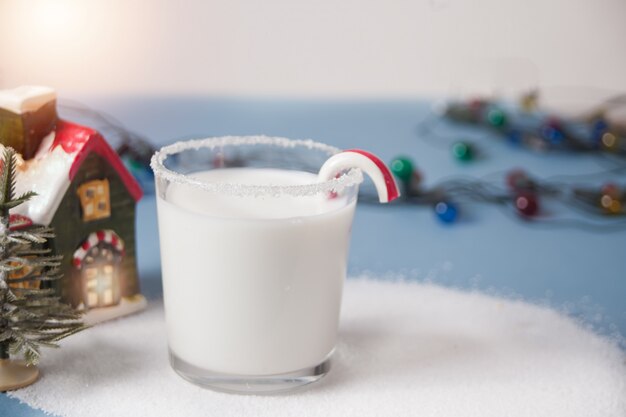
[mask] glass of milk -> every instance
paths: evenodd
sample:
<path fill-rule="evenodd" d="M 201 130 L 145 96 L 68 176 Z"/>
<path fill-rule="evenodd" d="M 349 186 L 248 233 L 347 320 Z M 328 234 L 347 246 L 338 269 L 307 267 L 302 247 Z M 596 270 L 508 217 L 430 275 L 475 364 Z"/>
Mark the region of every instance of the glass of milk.
<path fill-rule="evenodd" d="M 179 142 L 163 148 L 154 155 L 151 165 L 155 173 L 166 323 L 171 366 L 184 378 L 199 385 L 219 390 L 240 393 L 268 393 L 284 391 L 316 381 L 327 373 L 336 341 L 343 282 L 345 278 L 351 227 L 361 175 L 360 169 L 348 170 L 330 181 L 318 182 L 317 173 L 321 165 L 340 149 L 313 141 L 253 136 L 212 138 Z"/>

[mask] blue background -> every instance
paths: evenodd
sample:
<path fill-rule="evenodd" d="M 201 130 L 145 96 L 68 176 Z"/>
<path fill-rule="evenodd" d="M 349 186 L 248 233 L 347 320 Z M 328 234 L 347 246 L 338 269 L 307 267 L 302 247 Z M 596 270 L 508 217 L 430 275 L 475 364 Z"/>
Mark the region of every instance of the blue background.
<path fill-rule="evenodd" d="M 363 273 L 388 278 L 403 275 L 411 279 L 433 281 L 443 285 L 482 290 L 551 305 L 585 321 L 599 331 L 616 336 L 626 334 L 626 229 L 603 233 L 595 231 L 534 225 L 501 208 L 480 204 L 462 204 L 459 223 L 446 225 L 437 221 L 431 208 L 397 205 L 386 206 L 359 204 L 355 218 L 349 267 L 351 276 Z M 298 138 L 311 138 L 343 148 L 362 148 L 372 151 L 387 162 L 400 153 L 412 157 L 428 185 L 452 176 L 500 178 L 509 168 L 520 167 L 541 178 L 574 174 L 572 181 L 588 180 L 599 184 L 608 179 L 624 184 L 624 178 L 603 174 L 590 176 L 611 166 L 607 160 L 591 155 L 538 154 L 523 148 L 516 148 L 483 131 L 438 122 L 435 128 L 437 138 L 421 138 L 417 128 L 423 120 L 432 117 L 431 103 L 424 101 L 307 101 L 266 99 L 216 99 L 181 97 L 84 97 L 79 100 L 114 116 L 128 128 L 146 136 L 157 146 L 177 139 L 221 135 L 265 134 Z M 161 291 L 156 217 L 154 196 L 148 194 L 138 205 L 138 259 L 144 293 L 151 299 L 158 299 Z M 464 164 L 452 158 L 447 146 L 451 140 L 471 139 L 480 147 L 480 156 L 476 161 Z M 10 416 L 45 415 L 0 394 L 0 414 Z M 542 219 L 551 217 L 585 219 L 561 204 L 543 202 Z"/>

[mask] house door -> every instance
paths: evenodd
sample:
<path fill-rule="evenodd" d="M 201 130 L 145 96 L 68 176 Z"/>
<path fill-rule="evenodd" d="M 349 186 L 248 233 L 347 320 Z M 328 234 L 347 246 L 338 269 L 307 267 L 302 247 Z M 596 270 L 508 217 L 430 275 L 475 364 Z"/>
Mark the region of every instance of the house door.
<path fill-rule="evenodd" d="M 74 264 L 78 269 L 81 282 L 83 303 L 86 308 L 93 308 L 117 305 L 121 298 L 121 278 L 120 263 L 124 254 L 123 243 L 115 233 L 109 230 L 92 233 L 74 254 Z"/>
<path fill-rule="evenodd" d="M 118 266 L 119 262 L 119 257 L 115 254 L 113 249 L 107 245 L 102 244 L 94 247 L 89 250 L 84 260 L 83 264 L 82 279 L 83 277 L 85 295 L 84 300 L 87 308 L 110 306 L 118 304 L 120 299 Z"/>

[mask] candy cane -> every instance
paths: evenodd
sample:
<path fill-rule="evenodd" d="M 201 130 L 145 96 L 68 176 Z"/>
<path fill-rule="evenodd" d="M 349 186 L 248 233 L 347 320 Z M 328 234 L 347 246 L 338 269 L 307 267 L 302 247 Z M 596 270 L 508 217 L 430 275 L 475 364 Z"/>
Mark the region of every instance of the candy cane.
<path fill-rule="evenodd" d="M 387 203 L 399 197 L 400 193 L 397 185 L 392 174 L 385 164 L 378 157 L 371 153 L 366 151 L 355 149 L 351 149 L 336 154 L 331 157 L 324 163 L 319 172 L 318 177 L 320 182 L 327 181 L 335 177 L 336 174 L 344 170 L 352 168 L 359 168 L 371 178 L 376 188 L 381 203 Z"/>

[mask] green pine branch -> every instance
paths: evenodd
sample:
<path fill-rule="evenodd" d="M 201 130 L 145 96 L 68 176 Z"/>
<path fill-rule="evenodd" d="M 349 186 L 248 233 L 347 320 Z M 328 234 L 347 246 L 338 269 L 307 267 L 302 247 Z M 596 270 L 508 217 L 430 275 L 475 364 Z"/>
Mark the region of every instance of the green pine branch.
<path fill-rule="evenodd" d="M 29 191 L 15 198 L 16 163 L 14 150 L 8 147 L 4 149 L 0 175 L 0 359 L 7 358 L 11 355 L 22 355 L 28 363 L 36 363 L 41 355 L 40 349 L 46 347 L 58 347 L 58 341 L 84 329 L 82 314 L 66 304 L 62 303 L 53 289 L 45 289 L 34 286 L 27 288 L 19 287 L 25 283 L 39 283 L 61 279 L 60 268 L 61 256 L 50 255 L 50 249 L 45 247 L 46 242 L 55 235 L 50 227 L 34 226 L 16 231 L 10 229 L 9 220 L 9 211 L 36 196 L 34 192 Z"/>
<path fill-rule="evenodd" d="M 13 186 L 14 178 L 13 180 L 15 169 L 14 164 L 15 152 L 11 147 L 5 147 L 3 154 L 3 163 L 2 172 L 0 176 L 0 206 L 4 204 L 12 199 L 12 194 Z"/>

